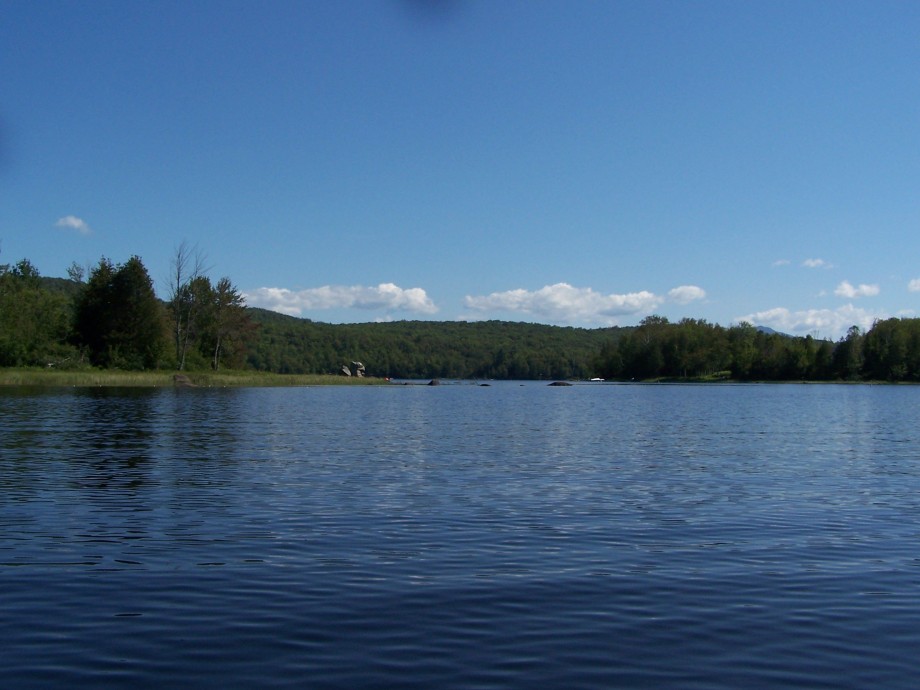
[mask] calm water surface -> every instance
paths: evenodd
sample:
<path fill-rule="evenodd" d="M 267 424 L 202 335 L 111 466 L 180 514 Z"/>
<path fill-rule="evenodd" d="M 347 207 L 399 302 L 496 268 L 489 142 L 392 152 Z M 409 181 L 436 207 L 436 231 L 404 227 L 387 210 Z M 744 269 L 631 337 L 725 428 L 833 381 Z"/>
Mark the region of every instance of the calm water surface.
<path fill-rule="evenodd" d="M 567 388 L 503 383 L 487 387 L 469 385 L 217 390 L 0 390 L 0 682 L 3 688 L 285 687 L 560 688 L 916 687 L 920 666 L 920 388 L 804 385 L 750 386 L 579 385 Z"/>

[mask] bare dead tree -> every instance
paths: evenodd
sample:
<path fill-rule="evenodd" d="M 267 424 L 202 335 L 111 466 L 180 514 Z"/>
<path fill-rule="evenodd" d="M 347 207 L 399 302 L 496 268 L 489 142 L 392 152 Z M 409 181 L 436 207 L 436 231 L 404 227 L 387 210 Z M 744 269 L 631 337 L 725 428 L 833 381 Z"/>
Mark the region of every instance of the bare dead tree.
<path fill-rule="evenodd" d="M 183 370 L 189 348 L 193 342 L 193 325 L 195 318 L 195 312 L 198 307 L 190 286 L 192 282 L 203 275 L 206 270 L 205 263 L 206 257 L 196 246 L 190 246 L 184 241 L 175 249 L 171 262 L 171 271 L 169 281 L 169 302 L 173 318 L 172 323 L 176 352 L 177 370 Z"/>

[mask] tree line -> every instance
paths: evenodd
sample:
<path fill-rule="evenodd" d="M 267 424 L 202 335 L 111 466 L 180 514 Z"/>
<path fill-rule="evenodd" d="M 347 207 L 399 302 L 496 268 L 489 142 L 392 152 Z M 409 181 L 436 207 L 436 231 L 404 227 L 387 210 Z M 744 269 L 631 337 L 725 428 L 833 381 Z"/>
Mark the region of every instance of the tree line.
<path fill-rule="evenodd" d="M 173 255 L 165 300 L 157 299 L 151 278 L 139 256 L 118 265 L 103 257 L 89 274 L 72 264 L 67 279 L 42 277 L 27 259 L 13 265 L 0 265 L 0 366 L 92 366 L 106 368 L 195 370 L 224 367 L 296 374 L 333 374 L 355 361 L 364 362 L 369 376 L 400 378 L 529 379 L 590 378 L 598 351 L 605 342 L 616 338 L 621 329 L 587 329 L 492 321 L 478 323 L 406 321 L 388 323 L 326 324 L 247 307 L 228 277 L 212 283 L 200 254 L 183 243 Z"/>
<path fill-rule="evenodd" d="M 810 337 L 795 337 L 759 329 L 748 323 L 727 327 L 687 318 L 673 324 L 661 316 L 650 316 L 616 341 L 605 343 L 595 364 L 599 375 L 607 378 L 628 380 L 671 379 L 718 379 L 779 381 L 788 380 L 835 380 L 920 381 L 920 319 L 889 319 L 876 322 L 865 334 L 856 326 L 851 327 L 846 336 L 835 342 Z"/>
<path fill-rule="evenodd" d="M 167 299 L 157 299 L 151 278 L 137 255 L 118 265 L 103 256 L 85 279 L 84 271 L 72 264 L 67 279 L 42 277 L 28 259 L 0 266 L 0 366 L 87 366 L 128 369 L 216 369 L 224 367 L 296 374 L 337 374 L 345 364 L 361 361 L 371 376 L 401 378 L 516 379 L 581 379 L 595 377 L 624 380 L 670 379 L 920 381 L 920 319 L 888 319 L 877 322 L 865 333 L 854 325 L 839 342 L 768 332 L 745 323 L 728 327 L 688 318 L 674 324 L 660 316 L 649 316 L 636 327 L 588 329 L 496 321 L 478 322 L 403 321 L 386 323 L 326 324 L 247 307 L 242 296 L 227 276 L 212 283 L 200 254 L 183 244 L 174 252 Z"/>
<path fill-rule="evenodd" d="M 151 279 L 140 257 L 135 256 L 118 265 L 103 256 L 84 282 L 85 271 L 73 264 L 68 271 L 69 279 L 43 278 L 27 258 L 13 265 L 0 265 L 0 366 L 91 366 L 132 370 L 193 367 L 217 369 L 223 366 L 244 367 L 247 347 L 255 332 L 241 294 L 226 277 L 213 284 L 201 271 L 183 273 L 172 296 L 166 303 L 157 298 Z M 177 253 L 177 260 L 187 253 L 183 246 Z"/>

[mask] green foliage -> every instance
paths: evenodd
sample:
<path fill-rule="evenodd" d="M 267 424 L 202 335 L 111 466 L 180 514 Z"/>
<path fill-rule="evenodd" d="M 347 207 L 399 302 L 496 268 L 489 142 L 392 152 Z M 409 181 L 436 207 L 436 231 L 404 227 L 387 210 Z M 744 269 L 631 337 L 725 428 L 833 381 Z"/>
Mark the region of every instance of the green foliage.
<path fill-rule="evenodd" d="M 151 280 L 139 257 L 135 256 L 117 267 L 108 259 L 102 258 L 77 300 L 74 329 L 76 342 L 87 349 L 90 361 L 97 366 L 130 369 L 151 369 L 157 367 L 164 347 L 164 316 L 161 304 L 156 298 Z"/>
<path fill-rule="evenodd" d="M 118 267 L 103 256 L 85 284 L 78 266 L 68 270 L 71 279 L 43 278 L 28 260 L 0 267 L 0 366 L 21 367 L 83 362 L 74 346 L 79 346 L 94 366 L 137 370 L 161 367 L 169 330 L 175 339 L 177 367 L 194 370 L 249 369 L 276 374 L 320 375 L 338 373 L 342 366 L 361 360 L 370 376 L 398 378 L 515 379 L 574 379 L 600 376 L 611 379 L 744 380 L 852 380 L 920 381 L 920 319 L 889 319 L 875 323 L 866 334 L 854 325 L 838 343 L 767 332 L 745 323 L 727 328 L 691 318 L 672 323 L 662 316 L 649 316 L 634 328 L 583 329 L 508 322 L 437 322 L 417 321 L 332 325 L 246 307 L 241 294 L 226 276 L 214 284 L 201 273 L 198 257 L 191 269 L 189 250 L 181 246 L 177 253 L 175 283 L 167 306 L 157 299 L 145 267 L 136 255 Z"/>
<path fill-rule="evenodd" d="M 47 288 L 35 267 L 28 260 L 24 259 L 13 266 L 6 265 L 0 266 L 0 366 L 24 366 L 56 364 L 74 357 L 75 351 L 67 343 L 70 321 L 70 301 L 62 292 Z"/>
<path fill-rule="evenodd" d="M 866 376 L 878 380 L 901 381 L 920 381 L 920 319 L 892 319 L 876 322 L 871 330 L 864 336 L 862 352 L 863 360 L 863 370 Z"/>
<path fill-rule="evenodd" d="M 609 346 L 605 351 L 607 356 L 600 364 L 601 375 L 608 378 L 639 379 L 666 378 L 706 378 L 730 368 L 729 334 L 723 327 L 709 324 L 702 320 L 684 319 L 678 324 L 671 324 L 665 317 L 651 316 L 642 321 L 636 329 L 621 338 L 615 350 Z"/>
<path fill-rule="evenodd" d="M 847 336 L 839 342 L 832 360 L 832 368 L 837 378 L 845 380 L 860 380 L 864 362 L 863 350 L 864 338 L 857 326 L 852 326 L 848 331 Z"/>
<path fill-rule="evenodd" d="M 244 299 L 228 277 L 224 277 L 219 280 L 212 293 L 212 314 L 211 327 L 205 342 L 212 353 L 211 366 L 216 372 L 220 367 L 222 357 L 230 360 L 232 364 L 241 365 L 247 346 L 255 336 L 255 331 L 246 309 Z"/>
<path fill-rule="evenodd" d="M 359 360 L 365 364 L 369 375 L 396 378 L 529 379 L 589 378 L 593 374 L 597 353 L 608 342 L 616 339 L 622 329 L 585 329 L 507 322 L 443 322 L 409 321 L 337 325 L 318 323 L 261 310 L 249 310 L 260 328 L 258 341 L 251 347 L 248 362 L 255 369 L 285 373 L 330 373 L 339 371 L 343 365 Z"/>
<path fill-rule="evenodd" d="M 176 348 L 176 369 L 185 370 L 190 357 L 194 359 L 195 347 L 205 330 L 209 327 L 210 311 L 213 290 L 208 277 L 196 275 L 178 286 L 168 305 Z M 190 368 L 197 368 L 193 362 Z"/>
<path fill-rule="evenodd" d="M 873 373 L 863 369 L 863 337 L 855 326 L 837 346 L 827 341 L 818 341 L 809 336 L 798 338 L 760 330 L 747 323 L 727 328 L 687 318 L 674 325 L 660 316 L 646 318 L 635 330 L 621 338 L 617 345 L 608 344 L 602 350 L 597 369 L 607 378 L 646 380 L 659 378 L 707 380 L 729 377 L 736 380 L 857 380 Z"/>
<path fill-rule="evenodd" d="M 176 368 L 193 370 L 209 367 L 215 371 L 219 369 L 222 361 L 229 361 L 232 366 L 243 367 L 247 347 L 254 337 L 254 330 L 243 297 L 227 277 L 222 278 L 214 286 L 206 276 L 195 276 L 186 283 L 179 286 L 167 307 L 170 314 L 170 321 L 175 339 L 177 358 Z"/>

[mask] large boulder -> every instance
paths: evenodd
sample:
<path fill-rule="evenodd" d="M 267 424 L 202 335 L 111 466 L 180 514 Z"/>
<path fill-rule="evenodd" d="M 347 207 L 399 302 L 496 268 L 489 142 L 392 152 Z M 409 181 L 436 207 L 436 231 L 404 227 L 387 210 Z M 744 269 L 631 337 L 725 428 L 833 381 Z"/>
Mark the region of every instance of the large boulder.
<path fill-rule="evenodd" d="M 174 374 L 173 379 L 174 385 L 178 387 L 195 387 L 195 385 L 187 375 L 186 374 Z"/>

